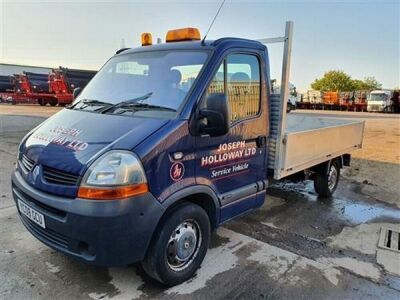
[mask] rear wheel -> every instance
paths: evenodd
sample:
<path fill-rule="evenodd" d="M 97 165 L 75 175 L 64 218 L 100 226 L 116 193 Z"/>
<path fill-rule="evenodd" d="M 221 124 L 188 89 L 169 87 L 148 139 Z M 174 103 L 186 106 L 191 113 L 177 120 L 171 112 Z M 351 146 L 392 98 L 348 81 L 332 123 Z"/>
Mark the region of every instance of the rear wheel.
<path fill-rule="evenodd" d="M 159 226 L 155 234 L 142 265 L 148 275 L 166 285 L 171 286 L 181 283 L 192 277 L 200 266 L 204 258 L 208 248 L 210 237 L 210 222 L 207 213 L 198 205 L 191 203 L 185 203 L 172 210 Z"/>
<path fill-rule="evenodd" d="M 40 106 L 43 106 L 47 103 L 42 99 L 38 99 L 38 102 Z"/>
<path fill-rule="evenodd" d="M 49 99 L 49 104 L 52 106 L 56 106 L 57 104 L 57 100 L 55 99 L 51 99 L 50 101 Z"/>
<path fill-rule="evenodd" d="M 314 188 L 318 195 L 324 198 L 331 197 L 335 191 L 339 182 L 340 172 L 340 166 L 337 160 L 333 160 L 330 164 L 327 171 L 326 168 L 324 171 L 316 173 L 314 176 Z"/>

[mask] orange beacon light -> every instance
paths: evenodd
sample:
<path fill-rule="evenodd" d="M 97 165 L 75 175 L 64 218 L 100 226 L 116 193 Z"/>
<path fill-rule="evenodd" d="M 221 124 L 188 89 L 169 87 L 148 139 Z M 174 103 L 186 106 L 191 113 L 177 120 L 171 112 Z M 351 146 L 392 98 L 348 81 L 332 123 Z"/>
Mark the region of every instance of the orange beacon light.
<path fill-rule="evenodd" d="M 190 41 L 195 40 L 199 40 L 201 39 L 199 30 L 196 28 L 192 28 L 188 27 L 190 28 L 183 28 L 179 29 L 171 30 L 168 31 L 166 37 L 166 42 Z"/>
<path fill-rule="evenodd" d="M 151 33 L 142 33 L 141 38 L 142 46 L 147 46 L 152 45 L 152 37 Z"/>

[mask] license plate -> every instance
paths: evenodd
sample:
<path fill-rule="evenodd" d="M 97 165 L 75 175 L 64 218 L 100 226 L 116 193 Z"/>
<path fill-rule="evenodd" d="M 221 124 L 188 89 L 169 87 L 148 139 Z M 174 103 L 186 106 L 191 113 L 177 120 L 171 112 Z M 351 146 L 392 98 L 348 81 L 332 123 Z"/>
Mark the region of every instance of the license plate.
<path fill-rule="evenodd" d="M 45 228 L 45 224 L 44 215 L 32 208 L 22 201 L 18 199 L 18 203 L 19 211 L 25 216 L 43 228 Z"/>

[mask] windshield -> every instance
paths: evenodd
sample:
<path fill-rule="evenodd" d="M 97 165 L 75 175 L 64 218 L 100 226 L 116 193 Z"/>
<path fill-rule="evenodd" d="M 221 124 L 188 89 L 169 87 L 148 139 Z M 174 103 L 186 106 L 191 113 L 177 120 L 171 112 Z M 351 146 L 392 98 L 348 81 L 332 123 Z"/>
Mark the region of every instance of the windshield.
<path fill-rule="evenodd" d="M 207 58 L 207 52 L 202 51 L 152 51 L 121 55 L 110 59 L 89 83 L 79 96 L 73 103 L 93 102 L 91 105 L 82 105 L 76 108 L 95 110 L 99 108 L 93 109 L 94 104 L 102 102 L 120 107 L 125 103 L 129 103 L 130 107 L 135 106 L 135 112 L 139 110 L 144 110 L 148 111 L 157 108 L 164 108 L 170 111 L 176 111 L 182 103 L 202 68 Z M 120 111 L 121 114 L 128 110 L 124 107 L 124 112 Z"/>
<path fill-rule="evenodd" d="M 382 93 L 383 94 L 371 94 L 370 96 L 370 100 L 373 101 L 386 101 L 388 96 L 386 94 Z"/>

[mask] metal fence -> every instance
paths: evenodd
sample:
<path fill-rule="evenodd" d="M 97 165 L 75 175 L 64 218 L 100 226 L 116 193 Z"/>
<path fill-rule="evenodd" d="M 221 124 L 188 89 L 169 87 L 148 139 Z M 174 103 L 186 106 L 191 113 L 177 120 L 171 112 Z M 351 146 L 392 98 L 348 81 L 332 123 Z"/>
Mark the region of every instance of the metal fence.
<path fill-rule="evenodd" d="M 246 118 L 258 114 L 260 107 L 260 82 L 254 83 L 233 82 L 231 81 L 228 85 L 228 99 L 231 111 L 231 120 L 232 122 L 237 120 Z M 210 85 L 208 93 L 224 93 L 224 86 L 223 82 L 215 81 Z"/>

